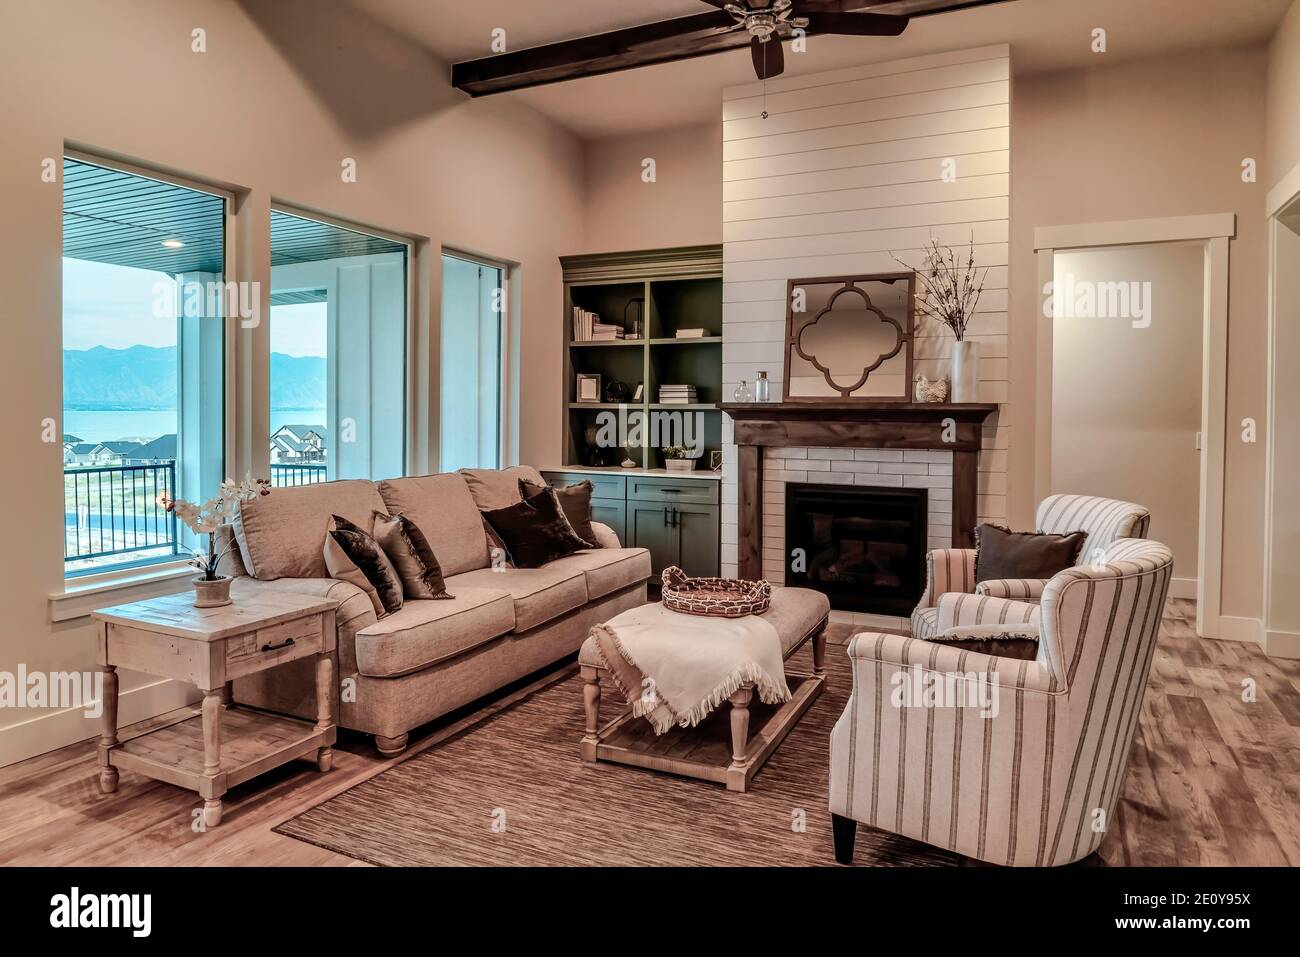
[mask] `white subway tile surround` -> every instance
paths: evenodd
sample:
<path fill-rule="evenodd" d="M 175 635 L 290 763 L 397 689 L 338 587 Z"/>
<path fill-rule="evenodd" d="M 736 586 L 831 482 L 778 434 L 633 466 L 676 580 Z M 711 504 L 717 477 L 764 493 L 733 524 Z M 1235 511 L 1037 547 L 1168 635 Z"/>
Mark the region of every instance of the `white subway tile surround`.
<path fill-rule="evenodd" d="M 724 214 L 723 395 L 729 397 L 741 379 L 753 382 L 759 370 L 767 370 L 777 400 L 783 379 L 786 280 L 898 270 L 894 256 L 912 263 L 930 237 L 958 248 L 974 240 L 977 265 L 990 267 L 984 292 L 969 334 L 981 344 L 979 401 L 1006 403 L 1008 384 L 1009 47 L 1000 45 L 770 81 L 724 90 Z M 783 582 L 785 480 L 930 489 L 930 548 L 951 545 L 952 458 L 950 452 L 865 449 L 764 449 L 763 575 Z M 1005 522 L 1007 449 L 1010 441 L 1010 410 L 1006 404 L 985 422 L 979 465 L 979 520 Z M 737 574 L 736 455 L 730 418 L 723 416 L 722 571 Z M 951 333 L 926 323 L 916 329 L 916 371 L 932 378 L 947 376 Z"/>

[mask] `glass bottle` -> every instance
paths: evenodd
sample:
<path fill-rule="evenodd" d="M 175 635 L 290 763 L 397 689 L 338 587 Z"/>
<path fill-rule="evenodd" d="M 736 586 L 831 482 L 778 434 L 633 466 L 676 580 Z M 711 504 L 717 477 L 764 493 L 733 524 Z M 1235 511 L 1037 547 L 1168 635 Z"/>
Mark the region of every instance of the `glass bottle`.
<path fill-rule="evenodd" d="M 739 384 L 734 391 L 733 396 L 733 400 L 738 403 L 748 403 L 752 401 L 752 394 L 749 386 L 745 380 L 741 380 Z"/>
<path fill-rule="evenodd" d="M 759 371 L 757 380 L 754 387 L 754 400 L 757 402 L 766 402 L 770 401 L 770 383 L 766 371 Z"/>

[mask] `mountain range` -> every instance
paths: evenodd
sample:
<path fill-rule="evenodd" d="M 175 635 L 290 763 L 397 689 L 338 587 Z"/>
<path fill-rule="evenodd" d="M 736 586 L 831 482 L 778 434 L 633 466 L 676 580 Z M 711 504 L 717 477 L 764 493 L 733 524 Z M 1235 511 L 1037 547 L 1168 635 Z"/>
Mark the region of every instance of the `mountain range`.
<path fill-rule="evenodd" d="M 64 408 L 70 410 L 142 411 L 175 409 L 177 405 L 177 347 L 134 346 L 124 349 L 114 349 L 99 346 L 86 350 L 63 350 Z M 323 408 L 326 391 L 326 360 L 322 357 L 298 357 L 272 352 L 271 365 L 271 410 L 307 410 Z"/>

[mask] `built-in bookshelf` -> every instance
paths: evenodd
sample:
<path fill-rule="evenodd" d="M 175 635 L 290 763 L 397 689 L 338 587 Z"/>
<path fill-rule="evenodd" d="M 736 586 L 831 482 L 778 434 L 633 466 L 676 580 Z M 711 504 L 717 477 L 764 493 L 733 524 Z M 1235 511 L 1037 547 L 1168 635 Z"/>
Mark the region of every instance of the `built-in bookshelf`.
<path fill-rule="evenodd" d="M 710 452 L 721 451 L 722 325 L 722 261 L 720 245 L 563 257 L 565 349 L 563 459 L 565 466 L 617 468 L 628 458 L 641 470 L 664 469 L 663 445 L 682 444 L 684 429 L 698 430 L 703 437 L 703 453 L 695 474 L 708 475 Z M 635 447 L 603 448 L 591 436 L 606 420 L 600 413 L 620 413 L 640 412 L 644 424 L 660 428 L 660 441 Z M 582 310 L 626 336 L 639 332 L 639 337 L 581 342 L 592 323 L 575 322 L 576 310 Z M 660 388 L 665 385 L 693 385 L 694 401 L 687 404 L 661 402 Z M 600 376 L 598 401 L 583 401 L 578 390 L 578 376 Z M 616 381 L 626 389 L 626 402 L 613 401 L 608 388 Z M 697 330 L 692 338 L 679 338 L 682 330 Z M 680 418 L 661 415 L 681 411 Z"/>

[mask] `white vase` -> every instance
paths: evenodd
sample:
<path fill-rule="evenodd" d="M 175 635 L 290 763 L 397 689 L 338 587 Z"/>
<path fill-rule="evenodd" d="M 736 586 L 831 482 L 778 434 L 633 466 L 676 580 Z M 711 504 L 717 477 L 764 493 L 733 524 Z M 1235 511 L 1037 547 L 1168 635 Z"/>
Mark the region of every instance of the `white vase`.
<path fill-rule="evenodd" d="M 951 393 L 950 400 L 955 403 L 972 403 L 978 401 L 978 382 L 979 346 L 978 342 L 963 340 L 953 342 L 951 353 Z"/>

